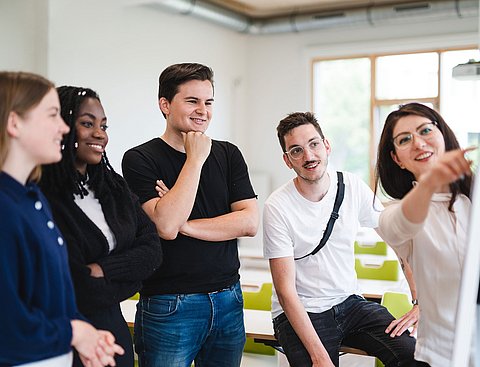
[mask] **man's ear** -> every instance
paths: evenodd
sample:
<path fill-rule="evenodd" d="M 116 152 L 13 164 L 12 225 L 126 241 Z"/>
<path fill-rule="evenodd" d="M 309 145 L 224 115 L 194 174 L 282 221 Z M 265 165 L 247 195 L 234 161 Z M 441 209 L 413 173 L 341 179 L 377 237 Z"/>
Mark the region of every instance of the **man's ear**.
<path fill-rule="evenodd" d="M 327 154 L 328 155 L 330 155 L 331 151 L 331 146 L 329 142 L 325 137 L 323 141 L 323 142 L 325 146 Z"/>
<path fill-rule="evenodd" d="M 396 164 L 402 169 L 406 168 L 404 166 L 398 158 L 396 154 L 392 151 L 390 151 L 390 153 L 391 157 Z"/>
<path fill-rule="evenodd" d="M 292 166 L 291 162 L 287 153 L 283 153 L 283 159 L 288 168 L 292 169 L 293 166 Z"/>
<path fill-rule="evenodd" d="M 170 111 L 170 103 L 165 97 L 161 97 L 158 102 L 160 110 L 167 116 L 169 115 Z"/>
<path fill-rule="evenodd" d="M 20 132 L 19 127 L 20 122 L 20 118 L 18 114 L 16 112 L 12 111 L 11 111 L 8 116 L 6 129 L 7 133 L 10 137 L 18 137 Z"/>

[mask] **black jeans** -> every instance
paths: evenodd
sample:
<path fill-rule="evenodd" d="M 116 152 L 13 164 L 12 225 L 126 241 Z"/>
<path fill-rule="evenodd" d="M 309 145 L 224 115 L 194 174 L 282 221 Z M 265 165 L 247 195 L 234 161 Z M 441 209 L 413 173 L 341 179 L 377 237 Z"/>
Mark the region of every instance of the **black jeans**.
<path fill-rule="evenodd" d="M 410 366 L 414 360 L 415 339 L 406 332 L 400 336 L 393 338 L 384 332 L 386 328 L 394 318 L 385 307 L 373 302 L 367 301 L 358 295 L 352 295 L 340 304 L 322 313 L 308 313 L 314 327 L 335 366 L 339 366 L 339 350 L 341 345 L 362 349 L 370 355 L 378 357 L 386 367 L 399 366 Z M 312 362 L 309 354 L 296 334 L 285 315 L 281 314 L 273 320 L 275 334 L 285 353 L 289 362 L 292 367 L 312 367 Z"/>
<path fill-rule="evenodd" d="M 115 304 L 109 308 L 100 310 L 94 314 L 86 315 L 85 316 L 91 323 L 96 328 L 109 331 L 115 336 L 115 342 L 121 346 L 125 352 L 123 355 L 115 355 L 116 367 L 130 367 L 134 366 L 134 359 L 132 338 L 127 324 L 122 314 L 119 304 Z M 73 367 L 78 367 L 83 366 L 76 352 L 74 354 L 74 358 Z"/>
<path fill-rule="evenodd" d="M 429 364 L 424 362 L 418 361 L 415 360 L 412 364 L 411 367 L 430 367 L 430 365 Z"/>

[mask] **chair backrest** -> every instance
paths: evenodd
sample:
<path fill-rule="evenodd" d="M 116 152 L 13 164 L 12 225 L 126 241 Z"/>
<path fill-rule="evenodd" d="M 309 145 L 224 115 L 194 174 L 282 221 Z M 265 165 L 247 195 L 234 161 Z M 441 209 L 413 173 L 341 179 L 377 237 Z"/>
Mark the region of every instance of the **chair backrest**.
<path fill-rule="evenodd" d="M 390 292 L 385 292 L 381 300 L 381 304 L 386 307 L 391 314 L 396 318 L 399 318 L 412 309 L 413 306 L 409 299 L 408 295 L 404 293 Z"/>
<path fill-rule="evenodd" d="M 387 245 L 385 242 L 379 241 L 372 244 L 364 244 L 360 243 L 357 241 L 355 241 L 354 246 L 354 253 L 357 254 L 364 254 L 375 255 L 386 256 L 387 254 Z"/>
<path fill-rule="evenodd" d="M 247 309 L 265 310 L 267 311 L 271 310 L 272 285 L 272 283 L 263 283 L 259 291 L 255 292 L 243 291 L 244 304 L 244 308 Z"/>
<path fill-rule="evenodd" d="M 140 296 L 140 295 L 138 292 L 136 293 L 128 299 L 132 300 L 139 300 Z"/>
<path fill-rule="evenodd" d="M 408 295 L 404 293 L 392 292 L 385 292 L 382 297 L 381 304 L 397 319 L 402 316 L 409 311 L 410 311 L 413 306 L 409 300 Z M 380 360 L 376 359 L 375 367 L 384 367 L 384 364 Z"/>
<path fill-rule="evenodd" d="M 271 310 L 272 283 L 263 283 L 258 292 L 243 291 L 244 307 L 246 309 L 250 309 L 263 310 L 267 311 Z M 264 345 L 259 343 L 255 343 L 253 339 L 247 337 L 246 343 L 244 348 L 244 352 L 251 353 L 269 355 L 275 355 L 275 349 L 269 346 Z"/>
<path fill-rule="evenodd" d="M 398 280 L 398 260 L 386 260 L 380 265 L 373 265 L 369 264 L 363 265 L 360 259 L 356 258 L 355 261 L 355 268 L 357 275 L 359 279 L 389 280 L 395 281 Z"/>

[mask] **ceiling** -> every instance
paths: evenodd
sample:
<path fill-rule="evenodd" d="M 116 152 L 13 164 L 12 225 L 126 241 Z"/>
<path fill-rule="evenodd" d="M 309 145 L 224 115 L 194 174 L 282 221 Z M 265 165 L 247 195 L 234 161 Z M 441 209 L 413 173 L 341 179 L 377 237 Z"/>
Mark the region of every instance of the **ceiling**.
<path fill-rule="evenodd" d="M 363 7 L 384 5 L 389 4 L 411 3 L 426 2 L 421 0 L 208 0 L 206 1 L 250 17 L 257 18 L 270 18 L 295 13 L 299 14 L 319 11 L 320 12 L 358 8 Z"/>

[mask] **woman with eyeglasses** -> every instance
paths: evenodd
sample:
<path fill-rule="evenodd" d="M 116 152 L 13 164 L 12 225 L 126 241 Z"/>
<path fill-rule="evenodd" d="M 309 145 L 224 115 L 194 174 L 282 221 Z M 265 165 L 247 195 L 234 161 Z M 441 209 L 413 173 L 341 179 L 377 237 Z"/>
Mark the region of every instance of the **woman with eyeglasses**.
<path fill-rule="evenodd" d="M 455 135 L 437 111 L 418 103 L 408 103 L 388 115 L 379 143 L 376 171 L 376 187 L 380 183 L 383 191 L 395 200 L 381 213 L 379 225 L 382 236 L 395 250 L 401 259 L 411 264 L 417 288 L 420 313 L 415 358 L 417 366 L 450 366 L 454 339 L 456 309 L 467 242 L 467 229 L 470 207 L 470 189 L 472 182 L 471 162 L 464 156 L 469 149 L 461 149 Z"/>

